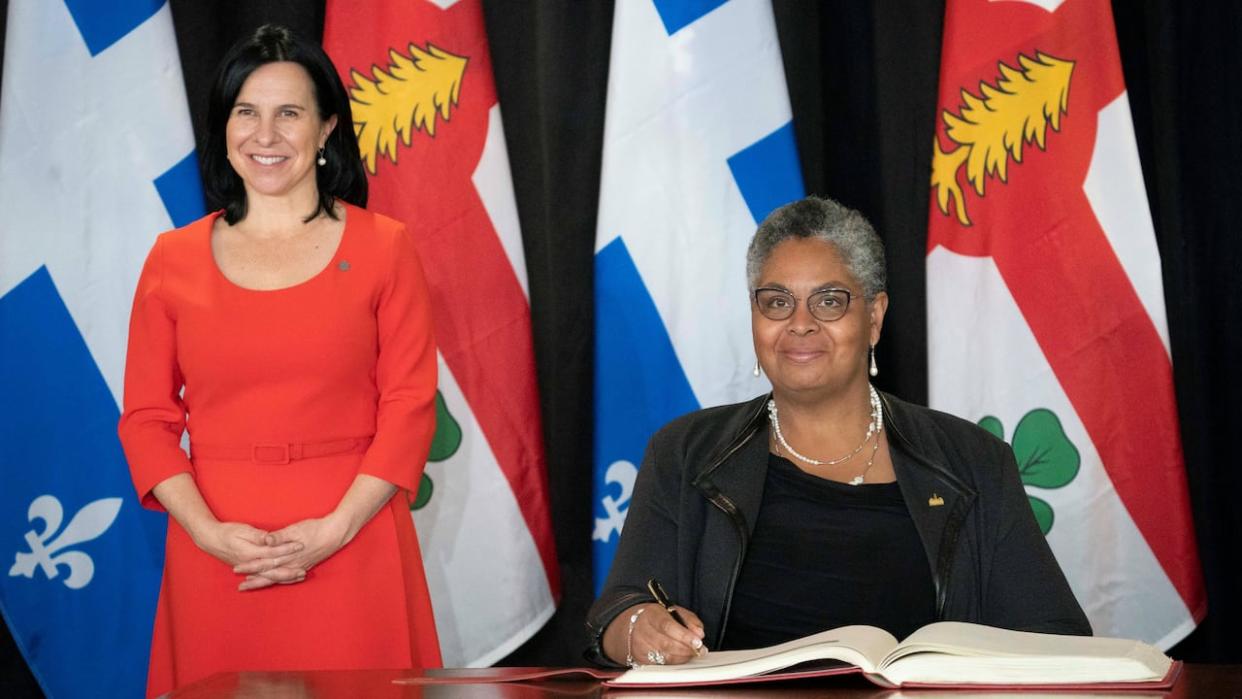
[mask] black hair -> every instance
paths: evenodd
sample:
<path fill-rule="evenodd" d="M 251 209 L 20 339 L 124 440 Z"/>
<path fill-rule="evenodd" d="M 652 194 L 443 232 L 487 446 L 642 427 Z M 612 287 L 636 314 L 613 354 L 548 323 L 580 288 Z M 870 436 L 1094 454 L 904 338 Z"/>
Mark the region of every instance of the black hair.
<path fill-rule="evenodd" d="M 285 27 L 269 24 L 257 29 L 254 34 L 233 46 L 224 57 L 218 70 L 210 93 L 205 136 L 201 165 L 205 192 L 212 205 L 222 207 L 226 221 L 232 225 L 246 216 L 248 204 L 242 180 L 227 160 L 226 126 L 235 102 L 244 83 L 257 68 L 268 63 L 287 61 L 301 65 L 310 77 L 320 118 L 326 120 L 335 115 L 338 121 L 324 144 L 325 165 L 316 167 L 318 194 L 317 208 L 304 220 L 309 221 L 323 213 L 335 219 L 334 201 L 338 199 L 362 207 L 367 204 L 368 184 L 354 129 L 349 97 L 332 62 L 320 46 L 302 39 Z"/>

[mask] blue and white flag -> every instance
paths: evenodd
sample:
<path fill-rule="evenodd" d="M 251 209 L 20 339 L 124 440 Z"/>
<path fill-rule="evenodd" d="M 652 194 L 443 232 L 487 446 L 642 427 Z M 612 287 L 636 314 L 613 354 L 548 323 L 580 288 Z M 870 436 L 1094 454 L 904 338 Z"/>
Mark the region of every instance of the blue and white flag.
<path fill-rule="evenodd" d="M 163 0 L 9 0 L 0 112 L 0 481 L 0 608 L 20 651 L 48 696 L 142 696 L 163 556 L 164 516 L 140 509 L 116 433 L 129 312 L 140 268 L 157 233 L 201 215 L 203 206 L 189 116 L 169 6 Z"/>
<path fill-rule="evenodd" d="M 773 208 L 804 196 L 779 45 L 770 0 L 636 0 L 616 3 L 608 91 L 595 263 L 596 312 L 594 570 L 597 590 L 607 574 L 624 520 L 637 469 L 649 437 L 668 420 L 700 407 L 730 403 L 756 396 L 768 388 L 765 380 L 752 375 L 755 359 L 750 334 L 744 256 L 755 227 Z"/>

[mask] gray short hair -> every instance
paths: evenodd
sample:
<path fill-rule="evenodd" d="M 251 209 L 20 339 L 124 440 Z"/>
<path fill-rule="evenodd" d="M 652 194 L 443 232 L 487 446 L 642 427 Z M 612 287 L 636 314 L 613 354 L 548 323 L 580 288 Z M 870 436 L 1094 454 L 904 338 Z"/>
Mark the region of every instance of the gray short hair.
<path fill-rule="evenodd" d="M 883 245 L 876 231 L 861 213 L 830 199 L 809 196 L 804 199 L 787 204 L 774 210 L 759 226 L 748 248 L 746 266 L 748 285 L 752 290 L 757 287 L 762 268 L 777 245 L 789 239 L 817 239 L 831 244 L 839 253 L 846 267 L 862 286 L 864 295 L 869 301 L 886 289 L 886 268 Z"/>

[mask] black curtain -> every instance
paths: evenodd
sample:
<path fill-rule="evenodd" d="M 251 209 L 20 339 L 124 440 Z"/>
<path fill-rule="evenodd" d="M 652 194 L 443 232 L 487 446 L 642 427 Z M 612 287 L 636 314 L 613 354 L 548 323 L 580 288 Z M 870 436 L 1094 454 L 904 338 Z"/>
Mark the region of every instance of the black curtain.
<path fill-rule="evenodd" d="M 1242 266 L 1242 179 L 1235 165 L 1242 161 L 1242 101 L 1236 76 L 1241 73 L 1242 14 L 1230 3 L 1186 3 L 1175 0 L 1113 0 L 1118 37 L 1147 189 L 1160 248 L 1186 464 L 1209 601 L 1208 617 L 1192 635 L 1172 651 L 1173 656 L 1199 662 L 1242 662 L 1242 646 L 1227 639 L 1230 629 L 1242 628 L 1242 611 L 1231 593 L 1241 589 L 1242 510 L 1230 501 L 1242 485 L 1226 446 L 1227 432 L 1242 425 L 1242 414 L 1228 396 L 1237 384 L 1242 356 L 1242 292 L 1235 271 Z M 594 238 L 613 3 L 563 0 L 485 1 L 485 12 L 524 239 L 548 457 L 553 517 L 564 588 L 561 607 L 545 629 L 502 664 L 561 665 L 578 663 L 585 639 L 581 621 L 590 602 L 591 434 L 593 320 L 592 279 Z M 924 261 L 932 141 L 944 0 L 897 2 L 774 0 L 806 186 L 864 211 L 887 242 L 892 302 L 879 355 L 881 387 L 920 403 L 927 397 Z M 311 38 L 322 36 L 324 0 L 217 1 L 171 0 L 188 96 L 199 132 L 212 70 L 226 47 L 264 22 L 281 22 Z M 2 690 L 33 693 L 35 687 L 7 636 L 1 636 Z"/>

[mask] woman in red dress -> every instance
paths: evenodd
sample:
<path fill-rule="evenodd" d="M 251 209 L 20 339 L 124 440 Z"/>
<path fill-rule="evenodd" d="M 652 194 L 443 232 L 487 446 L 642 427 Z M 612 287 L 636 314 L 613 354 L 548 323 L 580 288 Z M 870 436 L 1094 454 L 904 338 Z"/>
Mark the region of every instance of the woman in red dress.
<path fill-rule="evenodd" d="M 367 188 L 345 89 L 322 49 L 270 25 L 228 52 L 212 92 L 203 162 L 206 190 L 223 209 L 159 237 L 142 269 L 131 321 L 120 434 L 142 504 L 171 514 L 148 679 L 148 693 L 155 696 L 220 671 L 424 667 L 440 665 L 439 650 L 415 532 L 403 492 L 416 489 L 434 430 L 436 363 L 425 284 L 412 239 L 401 224 L 364 210 Z M 190 457 L 179 447 L 183 429 L 190 434 Z"/>

